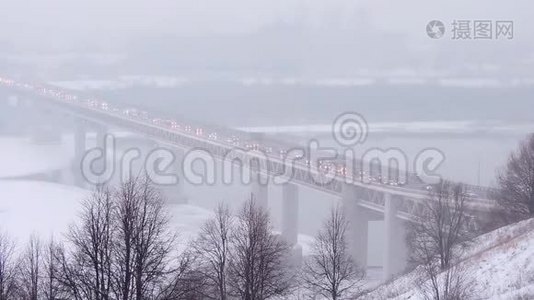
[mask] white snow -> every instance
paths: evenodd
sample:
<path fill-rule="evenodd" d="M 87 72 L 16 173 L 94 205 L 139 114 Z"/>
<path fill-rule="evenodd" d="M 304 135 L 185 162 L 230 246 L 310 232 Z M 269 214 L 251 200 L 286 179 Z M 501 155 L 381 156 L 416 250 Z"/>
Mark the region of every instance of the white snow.
<path fill-rule="evenodd" d="M 6 232 L 16 240 L 23 244 L 34 233 L 45 239 L 53 236 L 59 240 L 68 229 L 69 225 L 75 222 L 81 208 L 81 202 L 90 195 L 91 191 L 71 186 L 37 181 L 0 180 L 0 232 Z M 196 206 L 185 204 L 174 204 L 166 207 L 170 216 L 170 227 L 178 233 L 180 247 L 184 247 L 197 236 L 203 223 L 215 215 L 212 211 Z M 314 238 L 306 235 L 299 235 L 298 240 L 303 249 L 303 254 L 308 255 Z"/>
<path fill-rule="evenodd" d="M 65 233 L 69 225 L 75 222 L 81 208 L 82 201 L 90 196 L 91 191 L 71 186 L 37 181 L 30 181 L 0 180 L 0 230 L 7 233 L 19 241 L 26 241 L 33 232 L 46 239 L 51 236 L 60 237 Z M 181 239 L 185 241 L 197 234 L 203 222 L 214 215 L 211 211 L 190 205 L 168 205 L 171 227 L 177 230 Z"/>
<path fill-rule="evenodd" d="M 44 239 L 54 236 L 61 236 L 65 231 L 70 223 L 74 221 L 80 206 L 80 201 L 88 195 L 89 191 L 74 187 L 51 183 L 32 181 L 6 181 L 0 181 L 0 230 L 6 232 L 16 240 L 20 242 L 26 242 L 32 233 L 37 234 Z"/>
<path fill-rule="evenodd" d="M 71 154 L 68 149 L 68 145 L 63 143 L 59 144 L 35 144 L 29 139 L 20 138 L 0 137 L 0 178 L 18 177 L 46 172 L 52 170 L 61 169 L 67 167 L 70 160 Z"/>
<path fill-rule="evenodd" d="M 466 250 L 459 265 L 466 270 L 475 299 L 534 299 L 534 218 L 507 226 L 477 237 Z M 365 299 L 423 299 L 416 285 L 418 277 L 415 271 L 400 277 L 394 281 L 384 285 L 367 295 Z"/>

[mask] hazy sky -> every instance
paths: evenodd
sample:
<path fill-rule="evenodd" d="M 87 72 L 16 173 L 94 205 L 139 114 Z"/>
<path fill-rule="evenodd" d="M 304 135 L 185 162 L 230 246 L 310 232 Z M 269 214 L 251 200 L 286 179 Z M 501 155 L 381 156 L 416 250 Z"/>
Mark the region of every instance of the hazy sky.
<path fill-rule="evenodd" d="M 9 72 L 37 74 L 41 77 L 72 77 L 78 73 L 101 75 L 115 73 L 164 73 L 207 69 L 225 72 L 239 70 L 263 71 L 275 70 L 288 75 L 309 74 L 319 77 L 321 73 L 344 76 L 362 69 L 387 70 L 463 68 L 473 64 L 475 70 L 488 65 L 495 70 L 511 69 L 508 73 L 532 76 L 534 63 L 534 2 L 530 0 L 451 0 L 438 2 L 422 0 L 143 0 L 2 0 L 0 17 L 0 66 Z M 514 20 L 514 39 L 509 41 L 453 41 L 449 38 L 434 41 L 427 36 L 425 28 L 428 22 L 435 19 L 442 20 L 450 31 L 452 21 L 456 19 Z"/>
<path fill-rule="evenodd" d="M 239 33 L 254 31 L 263 26 L 281 21 L 290 22 L 298 21 L 312 27 L 329 27 L 334 28 L 354 26 L 355 20 L 363 15 L 375 26 L 390 31 L 408 32 L 409 36 L 420 34 L 409 30 L 417 29 L 431 19 L 452 19 L 456 18 L 485 19 L 514 19 L 518 23 L 517 30 L 531 28 L 534 6 L 532 0 L 472 0 L 467 2 L 463 0 L 435 1 L 411 0 L 406 1 L 386 0 L 361 1 L 351 0 L 178 0 L 3 0 L 0 15 L 0 41 L 6 41 L 17 48 L 33 45 L 36 41 L 40 42 L 53 41 L 59 48 L 75 41 L 95 43 L 101 46 L 119 39 L 128 39 L 150 35 L 174 35 L 179 36 Z"/>

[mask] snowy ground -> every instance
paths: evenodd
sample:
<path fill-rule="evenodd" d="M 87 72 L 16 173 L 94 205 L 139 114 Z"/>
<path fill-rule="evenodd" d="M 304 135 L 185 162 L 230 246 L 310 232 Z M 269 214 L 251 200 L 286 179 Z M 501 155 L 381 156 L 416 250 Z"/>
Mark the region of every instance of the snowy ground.
<path fill-rule="evenodd" d="M 26 241 L 33 232 L 44 238 L 60 235 L 74 219 L 80 206 L 80 200 L 87 196 L 88 191 L 73 187 L 56 184 L 33 181 L 0 181 L 0 230 L 6 232 L 21 243 Z"/>
<path fill-rule="evenodd" d="M 10 178 L 19 177 L 42 173 L 52 170 L 68 168 L 72 151 L 68 152 L 70 144 L 66 138 L 63 143 L 51 144 L 35 144 L 28 138 L 0 137 L 0 178 Z"/>
<path fill-rule="evenodd" d="M 42 237 L 54 236 L 59 238 L 65 233 L 69 225 L 74 222 L 81 206 L 81 201 L 90 195 L 90 191 L 71 186 L 35 181 L 28 181 L 0 180 L 0 230 L 7 232 L 17 240 L 23 242 L 27 240 L 31 234 L 35 233 Z M 197 235 L 201 226 L 205 221 L 213 216 L 213 212 L 200 207 L 189 205 L 168 205 L 171 222 L 171 227 L 179 233 L 180 241 L 184 246 Z M 303 251 L 305 255 L 309 253 L 310 245 L 313 241 L 312 237 L 300 234 L 299 241 L 303 247 Z"/>
<path fill-rule="evenodd" d="M 0 136 L 0 179 L 11 178 L 19 178 L 48 172 L 56 170 L 69 170 L 71 162 L 74 157 L 74 136 L 71 134 L 62 134 L 61 141 L 49 143 L 36 143 L 30 138 Z M 86 145 L 87 149 L 94 147 L 96 134 L 88 131 L 87 136 Z M 115 131 L 109 133 L 118 138 L 131 137 L 136 135 L 127 132 Z"/>
<path fill-rule="evenodd" d="M 474 299 L 534 299 L 534 218 L 519 223 L 510 225 L 478 237 L 466 251 L 460 264 L 466 271 L 467 276 L 472 283 L 471 288 Z M 412 272 L 370 293 L 365 299 L 423 299 L 416 287 L 418 276 Z"/>

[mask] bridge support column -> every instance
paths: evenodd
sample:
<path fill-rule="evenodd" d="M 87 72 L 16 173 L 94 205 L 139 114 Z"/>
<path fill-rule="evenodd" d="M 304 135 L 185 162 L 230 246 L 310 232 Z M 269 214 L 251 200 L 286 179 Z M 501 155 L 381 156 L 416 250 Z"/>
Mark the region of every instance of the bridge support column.
<path fill-rule="evenodd" d="M 86 152 L 86 139 L 87 131 L 86 124 L 82 121 L 78 121 L 75 126 L 74 139 L 74 156 L 71 167 L 72 168 L 73 180 L 75 185 L 83 188 L 86 184 L 86 180 L 83 176 L 82 169 L 82 160 Z"/>
<path fill-rule="evenodd" d="M 168 200 L 170 204 L 183 204 L 187 203 L 187 197 L 185 193 L 185 177 L 183 167 L 184 152 L 180 150 L 174 151 L 175 158 L 172 169 L 173 174 L 177 176 L 178 182 L 168 188 L 168 192 L 167 194 Z"/>
<path fill-rule="evenodd" d="M 385 211 L 384 215 L 385 227 L 384 267 L 384 279 L 388 280 L 401 273 L 406 268 L 408 252 L 406 242 L 406 226 L 405 222 L 397 216 L 399 201 L 395 201 L 395 199 L 391 194 L 387 193 L 385 195 Z"/>
<path fill-rule="evenodd" d="M 102 125 L 95 125 L 96 136 L 95 137 L 95 147 L 103 151 L 102 157 L 95 161 L 93 165 L 94 170 L 92 170 L 98 174 L 106 174 L 106 168 L 114 168 L 114 165 L 107 165 L 109 155 L 115 153 L 108 153 L 109 149 L 107 149 L 106 136 L 107 132 L 107 128 Z M 109 184 L 109 181 L 111 178 L 102 177 L 100 184 Z M 110 150 L 114 152 L 114 149 Z M 112 160 L 111 163 L 115 163 Z"/>
<path fill-rule="evenodd" d="M 302 262 L 302 247 L 298 243 L 298 234 L 299 212 L 299 190 L 298 185 L 290 183 L 286 183 L 282 188 L 282 238 L 291 246 L 291 264 L 294 266 L 300 266 Z"/>
<path fill-rule="evenodd" d="M 185 154 L 183 150 L 177 149 L 166 144 L 151 141 L 146 148 L 141 151 L 141 158 L 142 162 L 141 171 L 143 175 L 152 176 L 149 174 L 160 175 L 169 180 L 168 176 L 175 176 L 178 181 L 174 183 L 166 182 L 156 182 L 158 178 L 157 177 L 151 178 L 153 186 L 158 189 L 169 205 L 170 204 L 182 204 L 187 203 L 187 198 L 184 192 L 185 182 L 185 178 L 182 165 Z M 170 159 L 169 155 L 173 155 L 171 164 L 161 165 L 165 160 L 163 159 Z"/>
<path fill-rule="evenodd" d="M 289 244 L 293 245 L 297 243 L 298 234 L 299 210 L 299 200 L 298 196 L 299 190 L 297 185 L 288 183 L 283 186 L 282 209 L 282 235 Z"/>
<path fill-rule="evenodd" d="M 61 143 L 62 138 L 61 133 L 61 126 L 59 123 L 59 117 L 61 116 L 48 108 L 37 105 L 34 102 L 29 109 L 30 111 L 29 115 L 30 115 L 29 121 L 30 125 L 30 133 L 32 142 L 36 144 L 57 144 Z"/>
<path fill-rule="evenodd" d="M 342 203 L 345 216 L 349 224 L 348 229 L 347 236 L 349 252 L 354 260 L 358 265 L 361 268 L 365 271 L 367 267 L 368 247 L 368 222 L 371 218 L 369 216 L 359 204 L 359 199 L 354 186 L 348 184 L 344 184 L 342 190 Z"/>
<path fill-rule="evenodd" d="M 107 129 L 106 127 L 99 125 L 98 124 L 95 128 L 96 134 L 95 141 L 95 145 L 96 147 L 102 149 L 105 153 L 106 148 L 105 137 L 106 137 Z"/>
<path fill-rule="evenodd" d="M 252 176 L 252 194 L 254 198 L 255 204 L 264 209 L 268 209 L 268 183 L 267 179 L 264 174 L 259 174 L 253 171 Z"/>
<path fill-rule="evenodd" d="M 258 172 L 260 169 L 252 172 L 252 193 L 256 204 L 264 209 L 268 209 L 268 177 Z M 264 140 L 264 133 L 251 133 L 251 137 L 255 142 L 260 143 Z"/>
<path fill-rule="evenodd" d="M 16 95 L 12 95 L 5 97 L 8 99 L 4 99 L 4 95 L 3 92 L 0 96 L 0 115 L 0 133 L 13 133 L 19 135 L 24 134 L 25 126 L 27 126 L 24 121 L 28 115 L 24 116 L 22 109 L 18 107 L 19 99 Z"/>

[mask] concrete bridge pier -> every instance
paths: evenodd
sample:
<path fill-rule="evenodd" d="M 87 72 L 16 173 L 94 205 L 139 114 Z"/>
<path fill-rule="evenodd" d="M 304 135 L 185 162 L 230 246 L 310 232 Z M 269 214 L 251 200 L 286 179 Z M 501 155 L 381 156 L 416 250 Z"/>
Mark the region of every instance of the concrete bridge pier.
<path fill-rule="evenodd" d="M 182 204 L 187 203 L 187 198 L 185 194 L 185 177 L 182 166 L 185 153 L 182 149 L 176 149 L 165 144 L 159 143 L 155 141 L 151 141 L 141 147 L 141 165 L 137 174 L 143 176 L 147 175 L 152 182 L 153 186 L 158 190 L 167 201 L 168 204 Z M 172 159 L 172 161 L 169 166 L 169 159 Z M 178 182 L 172 182 L 175 178 Z"/>
<path fill-rule="evenodd" d="M 299 189 L 298 185 L 290 183 L 286 183 L 282 188 L 282 238 L 291 246 L 291 263 L 296 266 L 300 266 L 302 262 L 302 248 L 298 243 L 298 234 L 299 212 Z"/>
<path fill-rule="evenodd" d="M 82 169 L 82 160 L 86 152 L 86 145 L 87 127 L 85 121 L 77 121 L 75 125 L 74 136 L 74 155 L 73 159 L 71 163 L 71 168 L 73 177 L 73 181 L 76 186 L 84 188 L 87 183 L 83 176 Z"/>
<path fill-rule="evenodd" d="M 12 94 L 8 96 L 3 93 L 4 91 L 0 89 L 0 133 L 8 133 L 23 134 L 25 129 L 26 124 L 24 124 L 25 117 L 23 113 L 22 114 L 22 109 L 18 107 L 19 103 L 19 98 L 15 95 Z"/>
<path fill-rule="evenodd" d="M 399 207 L 399 199 L 388 193 L 385 193 L 385 210 L 384 214 L 385 230 L 384 264 L 384 279 L 389 280 L 403 272 L 406 267 L 408 258 L 408 249 L 406 243 L 407 221 L 400 219 L 397 215 Z"/>
<path fill-rule="evenodd" d="M 298 237 L 299 209 L 299 189 L 297 185 L 290 183 L 286 183 L 282 188 L 282 235 L 287 242 L 291 245 L 296 245 Z"/>
<path fill-rule="evenodd" d="M 185 178 L 183 165 L 183 161 L 186 153 L 182 150 L 175 150 L 174 153 L 175 159 L 173 163 L 172 170 L 173 174 L 176 175 L 178 182 L 172 185 L 167 188 L 167 198 L 170 204 L 186 204 L 188 199 L 185 190 Z"/>
<path fill-rule="evenodd" d="M 114 149 L 108 149 L 109 145 L 107 144 L 106 137 L 108 133 L 108 129 L 106 126 L 99 124 L 94 124 L 93 126 L 96 134 L 95 137 L 95 148 L 102 150 L 102 156 L 93 162 L 93 173 L 101 175 L 100 184 L 109 184 L 113 174 L 110 176 L 108 176 L 108 172 L 114 172 L 114 165 L 108 165 L 108 163 L 113 163 L 116 161 L 110 156 L 115 155 Z"/>
<path fill-rule="evenodd" d="M 160 146 L 154 140 L 142 137 L 134 136 L 132 137 L 124 137 L 119 140 L 119 144 L 122 145 L 121 154 L 123 162 L 121 171 L 122 175 L 121 183 L 137 178 L 142 178 L 147 176 L 147 168 L 149 163 L 149 155 Z M 131 162 L 125 160 L 132 160 Z M 128 156 L 132 155 L 132 157 Z"/>
<path fill-rule="evenodd" d="M 367 266 L 368 250 L 368 222 L 373 219 L 369 212 L 359 205 L 359 199 L 355 187 L 348 184 L 344 184 L 342 190 L 342 205 L 345 216 L 349 224 L 348 226 L 347 239 L 349 252 L 354 260 L 361 269 L 366 270 Z"/>
<path fill-rule="evenodd" d="M 251 184 L 252 186 L 251 192 L 255 202 L 255 204 L 263 209 L 268 209 L 268 182 L 266 176 L 260 173 L 252 172 Z"/>
<path fill-rule="evenodd" d="M 95 141 L 95 147 L 98 148 L 102 149 L 102 151 L 106 152 L 107 148 L 106 147 L 106 141 L 107 127 L 103 125 L 94 125 L 95 133 L 96 134 Z"/>
<path fill-rule="evenodd" d="M 30 133 L 31 141 L 36 144 L 60 144 L 62 140 L 60 120 L 60 115 L 56 113 L 48 107 L 37 104 L 31 100 L 26 100 L 27 102 L 26 110 L 28 110 L 28 114 L 30 117 L 26 119 L 28 123 Z"/>
<path fill-rule="evenodd" d="M 259 172 L 262 168 L 259 165 L 257 170 L 251 171 L 252 194 L 255 200 L 256 205 L 264 209 L 268 209 L 268 180 L 269 180 L 268 176 Z M 257 143 L 262 143 L 265 137 L 263 133 L 252 133 L 251 136 L 252 140 Z"/>

